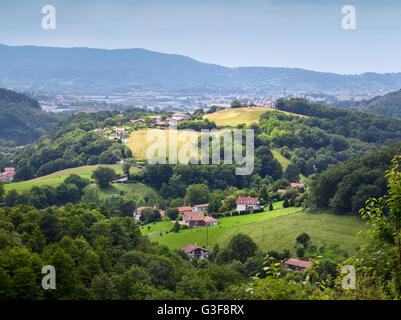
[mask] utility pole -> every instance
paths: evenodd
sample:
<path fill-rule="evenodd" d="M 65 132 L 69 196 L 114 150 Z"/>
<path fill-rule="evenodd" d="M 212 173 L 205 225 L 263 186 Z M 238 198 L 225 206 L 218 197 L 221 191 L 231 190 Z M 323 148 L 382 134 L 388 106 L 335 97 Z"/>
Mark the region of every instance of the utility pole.
<path fill-rule="evenodd" d="M 208 249 L 209 248 L 208 241 L 208 230 L 209 224 L 207 225 L 206 234 L 206 248 Z"/>

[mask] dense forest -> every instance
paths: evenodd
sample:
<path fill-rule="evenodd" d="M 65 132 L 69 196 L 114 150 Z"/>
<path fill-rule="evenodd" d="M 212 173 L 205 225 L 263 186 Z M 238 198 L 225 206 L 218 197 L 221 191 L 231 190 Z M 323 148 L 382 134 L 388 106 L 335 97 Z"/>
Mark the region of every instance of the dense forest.
<path fill-rule="evenodd" d="M 20 146 L 32 143 L 44 134 L 49 132 L 63 117 L 59 115 L 55 115 L 42 111 L 40 106 L 37 101 L 22 94 L 17 93 L 13 91 L 0 88 L 0 146 Z"/>

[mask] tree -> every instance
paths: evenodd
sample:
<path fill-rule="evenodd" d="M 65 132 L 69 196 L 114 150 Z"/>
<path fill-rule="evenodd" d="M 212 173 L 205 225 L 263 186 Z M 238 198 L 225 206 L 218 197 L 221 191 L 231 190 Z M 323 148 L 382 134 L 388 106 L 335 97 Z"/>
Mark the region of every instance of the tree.
<path fill-rule="evenodd" d="M 231 108 L 238 108 L 242 107 L 242 105 L 240 101 L 236 99 L 237 100 L 233 100 L 231 103 Z"/>
<path fill-rule="evenodd" d="M 269 205 L 269 211 L 273 211 L 273 206 L 272 201 Z"/>
<path fill-rule="evenodd" d="M 1 201 L 5 192 L 4 187 L 4 182 L 2 181 L 0 181 L 0 201 Z"/>
<path fill-rule="evenodd" d="M 177 208 L 168 208 L 166 213 L 168 218 L 173 221 L 174 221 L 178 218 L 179 212 Z"/>
<path fill-rule="evenodd" d="M 247 234 L 240 233 L 233 236 L 230 240 L 228 244 L 221 250 L 219 252 L 216 258 L 216 263 L 221 265 L 222 264 L 228 263 L 234 260 L 239 260 L 237 261 L 245 262 L 249 257 L 253 257 L 255 255 L 258 248 L 256 244 Z"/>
<path fill-rule="evenodd" d="M 221 206 L 221 201 L 219 197 L 217 196 L 213 196 L 209 203 L 208 207 L 207 209 L 208 213 L 217 213 L 219 210 Z"/>
<path fill-rule="evenodd" d="M 178 220 L 177 220 L 174 225 L 173 230 L 176 234 L 177 233 L 180 231 L 180 227 L 181 228 L 179 223 Z"/>
<path fill-rule="evenodd" d="M 130 169 L 132 165 L 132 163 L 128 161 L 126 161 L 123 165 L 123 171 L 125 175 L 126 175 L 128 180 L 130 180 Z"/>
<path fill-rule="evenodd" d="M 114 169 L 107 167 L 98 167 L 97 169 L 93 171 L 92 176 L 95 180 L 97 185 L 102 188 L 106 187 L 108 186 L 110 182 L 114 180 L 116 176 Z"/>
<path fill-rule="evenodd" d="M 204 184 L 192 184 L 187 187 L 186 192 L 185 200 L 186 204 L 193 206 L 193 205 L 207 203 L 209 202 L 209 198 L 210 196 L 208 187 Z"/>
<path fill-rule="evenodd" d="M 304 232 L 297 236 L 296 241 L 298 243 L 302 245 L 306 248 L 307 248 L 309 240 L 310 240 L 310 236 L 306 233 Z"/>
<path fill-rule="evenodd" d="M 270 202 L 271 200 L 271 195 L 269 194 L 267 186 L 264 184 L 263 184 L 260 190 L 259 194 L 259 198 L 262 205 L 264 205 Z"/>
<path fill-rule="evenodd" d="M 290 206 L 288 199 L 286 198 L 283 203 L 283 208 L 286 208 Z"/>

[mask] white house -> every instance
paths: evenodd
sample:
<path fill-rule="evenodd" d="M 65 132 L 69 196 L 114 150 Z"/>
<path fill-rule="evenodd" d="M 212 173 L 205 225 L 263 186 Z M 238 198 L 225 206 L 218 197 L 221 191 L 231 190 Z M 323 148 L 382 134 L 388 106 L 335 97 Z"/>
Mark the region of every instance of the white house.
<path fill-rule="evenodd" d="M 178 121 L 187 120 L 191 118 L 187 115 L 188 114 L 183 113 L 176 113 L 172 115 L 172 120 Z"/>
<path fill-rule="evenodd" d="M 236 200 L 237 210 L 238 212 L 241 211 L 258 209 L 261 208 L 259 199 L 255 197 L 238 197 L 237 202 Z"/>
<path fill-rule="evenodd" d="M 189 244 L 179 249 L 180 250 L 184 251 L 189 257 L 190 258 L 190 262 L 193 258 L 201 259 L 200 260 L 207 258 L 208 258 L 209 252 L 207 249 L 197 246 L 195 242 L 195 246 L 194 244 Z"/>
<path fill-rule="evenodd" d="M 115 132 L 117 136 L 121 136 L 127 133 L 127 130 L 124 128 L 117 128 L 116 127 Z"/>
<path fill-rule="evenodd" d="M 143 206 L 136 208 L 133 214 L 133 216 L 135 219 L 135 220 L 139 221 L 142 215 L 142 211 L 147 208 L 151 208 L 152 207 Z"/>
<path fill-rule="evenodd" d="M 201 204 L 193 206 L 192 211 L 195 212 L 203 212 L 207 211 L 208 205 L 210 204 L 206 203 L 208 204 Z"/>

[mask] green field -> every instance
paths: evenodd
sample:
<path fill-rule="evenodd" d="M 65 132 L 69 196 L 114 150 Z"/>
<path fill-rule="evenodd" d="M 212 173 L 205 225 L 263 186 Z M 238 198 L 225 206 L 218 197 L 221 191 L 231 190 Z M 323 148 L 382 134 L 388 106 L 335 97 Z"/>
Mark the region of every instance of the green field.
<path fill-rule="evenodd" d="M 155 192 L 154 189 L 142 183 L 114 183 L 106 187 L 101 189 L 101 195 L 120 194 L 121 191 L 124 191 L 126 193 L 137 193 L 141 195 L 141 196 L 145 196 L 148 191 L 152 191 Z"/>
<path fill-rule="evenodd" d="M 291 165 L 291 161 L 285 158 L 279 151 L 275 149 L 271 149 L 271 151 L 275 159 L 279 162 L 283 169 L 284 171 L 288 166 L 290 163 Z"/>
<path fill-rule="evenodd" d="M 277 209 L 270 212 L 266 212 L 242 216 L 227 217 L 219 219 L 219 225 L 215 226 L 209 227 L 208 234 L 209 248 L 213 248 L 216 243 L 223 247 L 233 235 L 241 232 L 249 235 L 258 245 L 263 251 L 272 250 L 281 251 L 286 248 L 290 249 L 293 254 L 295 251 L 296 237 L 303 232 L 308 233 L 311 237 L 311 243 L 319 247 L 324 244 L 328 246 L 337 246 L 341 249 L 351 253 L 355 251 L 361 243 L 361 239 L 355 236 L 359 231 L 367 229 L 366 225 L 357 217 L 351 216 L 341 216 L 323 213 L 317 214 L 308 214 L 304 212 L 299 208 L 287 208 L 283 209 Z M 172 248 L 177 249 L 187 244 L 197 242 L 198 246 L 206 246 L 206 228 L 194 228 L 196 229 L 181 230 L 179 234 L 171 233 L 151 239 Z"/>
<path fill-rule="evenodd" d="M 154 223 L 153 223 L 140 227 L 142 235 L 146 236 L 150 236 L 158 234 L 162 232 L 168 231 L 168 230 L 172 229 L 174 225 L 173 222 L 169 221 L 162 221 Z"/>
<path fill-rule="evenodd" d="M 8 191 L 13 189 L 19 191 L 28 190 L 35 186 L 39 187 L 45 185 L 57 185 L 61 183 L 71 174 L 76 174 L 84 178 L 90 179 L 92 172 L 100 166 L 113 168 L 117 174 L 123 174 L 122 165 L 114 164 L 116 165 L 99 165 L 85 166 L 74 168 L 67 169 L 34 179 L 26 181 L 14 183 L 6 184 L 5 186 L 5 190 Z"/>

